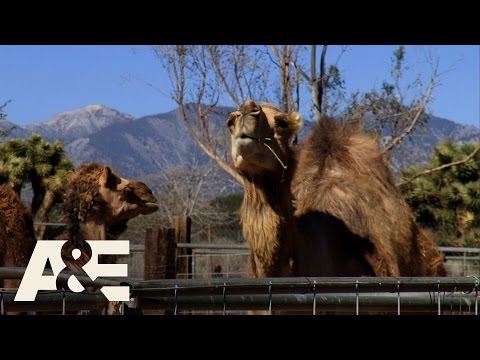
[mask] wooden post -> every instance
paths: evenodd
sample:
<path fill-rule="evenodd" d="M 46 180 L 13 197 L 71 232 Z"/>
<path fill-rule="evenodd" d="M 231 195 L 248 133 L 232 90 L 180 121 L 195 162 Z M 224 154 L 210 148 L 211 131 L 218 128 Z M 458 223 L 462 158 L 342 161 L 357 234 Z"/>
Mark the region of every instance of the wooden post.
<path fill-rule="evenodd" d="M 157 228 L 147 228 L 146 233 L 144 257 L 145 264 L 144 277 L 145 280 L 161 279 L 175 279 L 175 231 L 171 228 Z"/>
<path fill-rule="evenodd" d="M 177 278 L 192 278 L 192 249 L 179 248 L 177 249 L 176 272 L 178 274 L 182 274 L 184 275 L 177 275 Z M 175 216 L 173 220 L 173 226 L 175 230 L 175 239 L 176 243 L 191 243 L 191 218 L 183 216 Z"/>

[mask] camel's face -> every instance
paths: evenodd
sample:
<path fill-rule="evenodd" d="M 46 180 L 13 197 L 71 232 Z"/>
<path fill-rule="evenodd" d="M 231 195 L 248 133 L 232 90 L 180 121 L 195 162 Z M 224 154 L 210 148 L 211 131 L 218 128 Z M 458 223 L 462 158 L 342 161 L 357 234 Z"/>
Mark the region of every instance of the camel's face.
<path fill-rule="evenodd" d="M 296 133 L 302 128 L 303 124 L 302 120 L 299 114 L 295 112 L 287 114 L 272 106 L 268 105 L 262 106 L 250 99 L 240 106 L 239 110 L 231 113 L 228 118 L 227 122 L 231 135 L 231 152 L 232 158 L 235 168 L 244 174 L 256 175 L 268 171 L 283 171 L 286 165 L 288 159 L 291 141 Z"/>
<path fill-rule="evenodd" d="M 109 216 L 109 224 L 124 222 L 139 215 L 148 215 L 158 210 L 158 206 L 156 205 L 157 199 L 153 196 L 152 192 L 148 186 L 142 182 L 133 180 L 128 180 L 120 177 L 113 172 L 109 167 L 105 166 L 102 174 L 99 179 L 100 186 L 99 191 L 103 199 L 109 206 L 110 211 Z"/>

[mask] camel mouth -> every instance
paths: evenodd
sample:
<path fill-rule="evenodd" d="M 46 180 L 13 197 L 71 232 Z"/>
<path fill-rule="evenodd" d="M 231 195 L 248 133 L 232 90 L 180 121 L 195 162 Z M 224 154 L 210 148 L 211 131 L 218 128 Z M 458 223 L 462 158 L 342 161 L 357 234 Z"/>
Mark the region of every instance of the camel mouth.
<path fill-rule="evenodd" d="M 147 215 L 157 211 L 159 208 L 160 207 L 152 202 L 147 202 L 143 204 L 145 207 L 143 212 L 141 212 L 145 215 Z"/>
<path fill-rule="evenodd" d="M 148 194 L 148 195 L 144 196 L 146 195 L 140 197 L 141 201 L 145 204 L 150 204 L 157 203 L 158 201 L 158 200 L 155 196 Z"/>
<path fill-rule="evenodd" d="M 143 214 L 145 215 L 150 214 L 158 210 L 159 208 L 160 207 L 156 204 L 158 200 L 155 196 L 151 195 L 146 195 L 148 196 L 145 196 L 141 199 L 143 203 L 142 206 L 144 209 Z"/>
<path fill-rule="evenodd" d="M 257 142 L 260 139 L 257 137 L 251 136 L 243 132 L 237 136 L 237 141 L 248 142 L 246 143 L 253 141 Z"/>

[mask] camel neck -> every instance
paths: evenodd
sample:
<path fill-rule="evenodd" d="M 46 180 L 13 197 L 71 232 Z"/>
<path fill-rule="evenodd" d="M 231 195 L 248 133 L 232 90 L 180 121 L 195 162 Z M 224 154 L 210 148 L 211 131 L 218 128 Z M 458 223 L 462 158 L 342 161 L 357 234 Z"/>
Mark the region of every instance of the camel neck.
<path fill-rule="evenodd" d="M 295 232 L 293 218 L 293 209 L 291 197 L 290 181 L 282 181 L 278 178 L 270 179 L 265 177 L 245 182 L 244 198 L 241 210 L 241 217 L 243 228 L 243 234 L 252 251 L 253 258 L 256 263 L 254 272 L 256 276 L 285 276 L 289 275 L 288 265 L 291 254 Z"/>
<path fill-rule="evenodd" d="M 250 179 L 246 179 L 244 189 L 245 193 L 244 198 L 244 205 L 248 207 L 250 211 L 255 211 L 255 209 L 264 210 L 270 208 L 274 213 L 284 217 L 286 216 L 293 215 L 291 188 L 291 182 L 288 178 L 283 180 L 279 177 L 267 176 Z"/>
<path fill-rule="evenodd" d="M 87 222 L 80 224 L 80 233 L 83 240 L 106 240 L 107 238 L 107 226 L 104 224 L 100 224 L 96 223 L 93 221 L 87 221 Z"/>

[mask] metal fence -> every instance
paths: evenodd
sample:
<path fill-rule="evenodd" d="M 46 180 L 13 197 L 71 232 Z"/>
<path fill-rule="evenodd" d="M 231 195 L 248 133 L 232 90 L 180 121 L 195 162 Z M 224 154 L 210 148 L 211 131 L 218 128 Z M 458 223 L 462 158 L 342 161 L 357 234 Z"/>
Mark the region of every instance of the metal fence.
<path fill-rule="evenodd" d="M 439 250 L 443 253 L 445 261 L 445 265 L 449 276 L 480 276 L 480 248 L 451 247 L 439 247 Z"/>
<path fill-rule="evenodd" d="M 159 280 L 139 282 L 135 284 L 140 293 L 138 304 L 143 310 L 154 309 L 168 310 L 173 314 L 190 314 L 195 311 L 216 311 L 216 313 L 230 314 L 240 310 L 255 310 L 267 314 L 281 313 L 314 315 L 327 313 L 334 314 L 416 314 L 449 315 L 479 315 L 479 279 L 475 277 L 447 278 L 432 277 L 428 278 L 377 278 L 373 277 L 355 278 L 316 278 L 277 278 L 192 280 Z"/>
<path fill-rule="evenodd" d="M 177 277 L 196 279 L 221 278 L 243 278 L 248 276 L 248 271 L 247 266 L 250 252 L 247 245 L 242 244 L 177 244 L 177 248 L 192 248 L 191 255 L 178 254 L 176 258 L 185 259 L 191 258 L 192 268 L 192 273 L 177 273 Z"/>
<path fill-rule="evenodd" d="M 192 264 L 190 273 L 180 273 L 179 277 L 196 279 L 219 278 L 243 278 L 248 276 L 248 263 L 249 249 L 247 244 L 229 243 L 219 244 L 215 242 L 214 231 L 207 231 L 209 243 L 200 243 L 204 237 L 197 237 L 192 244 L 177 244 L 177 249 L 188 247 L 191 249 L 191 254 L 178 254 L 177 257 L 183 259 L 189 258 Z M 444 256 L 446 268 L 449 276 L 480 276 L 480 248 L 450 247 L 438 247 Z M 139 244 L 131 244 L 131 253 L 127 256 L 120 256 L 118 260 L 129 265 L 129 277 L 143 279 L 144 273 L 144 246 Z M 64 231 L 65 223 L 36 223 L 34 227 L 46 226 L 44 239 L 54 239 Z M 238 243 L 238 237 L 233 240 Z M 221 241 L 226 242 L 222 237 Z"/>
<path fill-rule="evenodd" d="M 192 263 L 192 272 L 178 274 L 185 278 L 200 279 L 223 277 L 228 278 L 241 278 L 248 277 L 248 261 L 250 252 L 247 244 L 177 244 L 177 249 L 189 247 L 192 251 L 190 255 L 177 255 L 178 258 L 190 258 Z M 452 277 L 471 276 L 476 276 L 480 277 L 480 248 L 448 247 L 438 247 L 444 257 L 448 276 Z M 131 245 L 131 249 L 132 265 L 136 267 L 144 265 L 142 264 L 144 245 Z M 135 273 L 135 277 L 142 277 L 142 271 L 139 267 Z M 126 256 L 126 260 L 130 262 Z"/>
<path fill-rule="evenodd" d="M 479 315 L 479 277 L 380 278 L 376 277 L 348 278 L 298 278 L 198 279 L 144 280 L 124 279 L 120 280 L 100 279 L 94 282 L 98 285 L 107 284 L 111 285 L 130 284 L 132 300 L 121 305 L 125 314 L 125 309 L 150 313 L 166 312 L 173 315 L 182 314 L 214 313 L 219 314 L 243 314 L 250 310 L 255 310 L 257 314 L 303 314 L 308 315 L 331 314 L 373 315 L 384 314 Z M 29 303 L 13 301 L 15 290 L 0 289 L 0 313 L 12 311 L 54 311 L 63 313 L 74 310 L 98 310 L 106 305 L 106 300 L 98 292 L 77 294 L 62 290 L 41 292 L 37 297 L 37 301 Z M 22 275 L 23 268 L 0 268 L 0 278 L 8 278 Z"/>
<path fill-rule="evenodd" d="M 306 314 L 333 313 L 338 314 L 409 314 L 413 313 L 430 314 L 478 314 L 479 306 L 480 248 L 438 247 L 444 256 L 448 278 L 300 278 L 254 279 L 248 278 L 248 267 L 249 249 L 247 244 L 176 243 L 177 259 L 190 261 L 191 272 L 176 272 L 177 279 L 144 281 L 144 245 L 131 244 L 129 255 L 119 256 L 118 263 L 128 263 L 129 275 L 128 282 L 132 287 L 133 300 L 125 304 L 126 309 L 134 308 L 149 313 L 190 314 L 245 314 L 252 309 L 266 314 L 290 312 Z M 65 291 L 52 291 L 42 293 L 34 311 L 39 310 L 60 311 L 97 309 L 105 303 L 100 293 L 76 294 Z M 20 304 L 12 304 L 13 294 L 11 290 L 0 289 L 1 312 L 10 309 L 28 309 Z M 44 223 L 46 238 L 54 238 L 64 231 L 64 223 Z M 0 274 L 5 273 L 5 269 L 0 269 Z"/>

